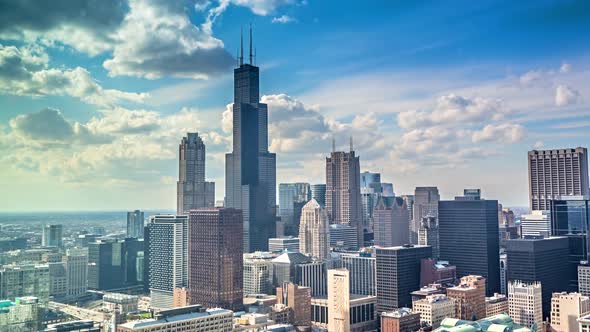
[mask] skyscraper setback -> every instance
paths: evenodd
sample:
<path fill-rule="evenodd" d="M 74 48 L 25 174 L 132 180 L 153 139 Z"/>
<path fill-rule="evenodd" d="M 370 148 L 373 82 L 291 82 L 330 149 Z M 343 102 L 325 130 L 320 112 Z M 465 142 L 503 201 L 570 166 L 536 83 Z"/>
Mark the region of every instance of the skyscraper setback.
<path fill-rule="evenodd" d="M 240 67 L 234 69 L 233 137 L 233 152 L 226 154 L 226 207 L 240 209 L 243 214 L 243 236 L 244 252 L 252 252 L 258 250 L 268 250 L 268 239 L 275 236 L 276 206 L 276 154 L 268 152 L 268 114 L 267 105 L 259 102 L 259 68 L 252 63 L 252 47 L 250 47 L 250 63 L 243 63 L 243 44 L 238 62 Z M 250 45 L 252 45 L 251 34 L 250 29 Z"/>
<path fill-rule="evenodd" d="M 205 145 L 197 133 L 189 133 L 183 138 L 179 146 L 179 179 L 177 183 L 177 215 L 187 214 L 190 209 L 209 208 L 214 207 L 215 197 L 215 183 L 205 181 Z"/>

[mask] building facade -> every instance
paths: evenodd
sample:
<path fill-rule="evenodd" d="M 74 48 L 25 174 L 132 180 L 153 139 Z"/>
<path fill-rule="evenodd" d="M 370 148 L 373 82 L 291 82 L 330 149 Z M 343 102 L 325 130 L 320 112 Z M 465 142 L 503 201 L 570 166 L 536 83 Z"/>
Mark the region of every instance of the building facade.
<path fill-rule="evenodd" d="M 301 209 L 304 204 L 311 200 L 311 189 L 309 183 L 281 183 L 279 186 L 279 209 L 278 213 L 285 228 L 284 231 L 284 235 L 293 236 L 297 236 L 299 233 L 299 224 L 301 213 Z"/>
<path fill-rule="evenodd" d="M 277 298 L 277 302 L 286 306 L 293 310 L 293 316 L 290 323 L 296 326 L 311 326 L 311 289 L 308 287 L 303 287 L 293 283 L 285 283 L 276 289 Z"/>
<path fill-rule="evenodd" d="M 435 295 L 429 295 L 422 299 L 413 302 L 412 307 L 414 312 L 419 314 L 420 322 L 433 328 L 438 328 L 443 319 L 450 317 L 451 318 L 455 317 L 456 311 L 454 301 L 443 294 L 437 294 Z"/>
<path fill-rule="evenodd" d="M 486 317 L 488 317 L 500 314 L 506 314 L 509 312 L 508 297 L 503 294 L 495 293 L 493 296 L 485 298 L 486 313 Z"/>
<path fill-rule="evenodd" d="M 410 332 L 419 331 L 421 322 L 420 318 L 420 314 L 414 312 L 408 308 L 401 308 L 396 310 L 388 312 L 381 313 L 381 332 Z"/>
<path fill-rule="evenodd" d="M 281 253 L 285 251 L 298 252 L 300 251 L 300 240 L 298 237 L 290 236 L 286 236 L 282 237 L 274 238 L 269 238 L 268 251 L 274 253 Z"/>
<path fill-rule="evenodd" d="M 273 290 L 273 268 L 272 259 L 277 256 L 264 252 L 256 252 L 249 254 L 244 254 L 243 263 L 243 290 L 244 296 L 252 294 L 271 294 Z"/>
<path fill-rule="evenodd" d="M 299 230 L 299 249 L 302 253 L 321 260 L 327 260 L 330 256 L 329 222 L 325 209 L 316 201 L 312 199 L 306 204 L 301 211 L 301 220 Z"/>
<path fill-rule="evenodd" d="M 231 332 L 233 329 L 233 312 L 229 310 L 216 308 L 206 310 L 197 305 L 185 307 L 161 311 L 152 318 L 134 321 L 118 325 L 116 329 L 117 332 L 149 332 L 153 331 L 164 332 L 186 331 L 197 332 Z"/>
<path fill-rule="evenodd" d="M 388 201 L 383 197 L 379 197 L 373 212 L 374 226 L 374 242 L 376 246 L 382 246 L 386 247 L 395 246 L 401 246 L 410 243 L 410 234 L 409 229 L 410 225 L 409 212 L 408 208 L 404 200 L 400 196 Z"/>
<path fill-rule="evenodd" d="M 572 293 L 562 292 L 560 293 L 554 293 L 551 300 L 551 325 L 552 331 L 559 332 L 578 332 L 579 328 L 578 319 L 590 313 L 590 298 L 579 293 Z"/>
<path fill-rule="evenodd" d="M 541 327 L 543 323 L 542 302 L 542 287 L 541 283 L 527 283 L 519 281 L 510 281 L 508 285 L 509 313 L 510 317 L 512 317 L 515 323 L 523 326 L 530 327 L 534 326 Z"/>
<path fill-rule="evenodd" d="M 136 210 L 131 212 L 127 212 L 127 237 L 141 239 L 143 239 L 144 223 L 144 211 Z"/>
<path fill-rule="evenodd" d="M 326 201 L 326 184 L 314 184 L 310 186 L 311 192 L 311 198 L 315 199 L 320 205 L 325 207 Z"/>
<path fill-rule="evenodd" d="M 51 225 L 44 225 L 42 233 L 42 247 L 63 247 L 63 226 L 59 224 L 53 224 Z"/>
<path fill-rule="evenodd" d="M 422 218 L 429 216 L 436 218 L 438 218 L 438 203 L 440 199 L 439 191 L 437 187 L 416 187 L 413 198 L 413 217 L 410 229 L 413 243 L 417 245 L 418 236 L 418 232 Z"/>
<path fill-rule="evenodd" d="M 346 253 L 340 254 L 340 267 L 347 269 L 350 275 L 350 291 L 354 294 L 376 296 L 376 258 L 370 254 L 361 252 L 359 253 Z"/>
<path fill-rule="evenodd" d="M 456 312 L 455 317 L 464 320 L 474 320 L 486 318 L 486 306 L 485 302 L 486 292 L 486 282 L 484 277 L 480 276 L 471 275 L 469 276 L 462 277 L 458 286 L 447 288 L 447 296 L 456 303 Z"/>
<path fill-rule="evenodd" d="M 13 301 L 18 297 L 33 296 L 37 297 L 40 301 L 44 302 L 48 300 L 50 291 L 49 265 L 43 264 L 18 263 L 20 264 L 5 265 L 0 268 L 0 299 L 10 300 Z"/>
<path fill-rule="evenodd" d="M 210 208 L 214 207 L 215 201 L 215 183 L 205 181 L 205 174 L 206 148 L 201 137 L 196 133 L 187 133 L 187 136 L 183 137 L 179 147 L 179 176 L 177 184 L 177 215 L 186 215 L 191 209 Z"/>
<path fill-rule="evenodd" d="M 551 234 L 551 222 L 550 215 L 549 211 L 536 210 L 528 214 L 522 215 L 520 220 L 521 234 L 522 237 L 549 237 Z"/>
<path fill-rule="evenodd" d="M 426 216 L 421 220 L 418 231 L 418 245 L 430 245 L 433 249 L 433 258 L 439 258 L 439 234 L 437 220 L 435 217 L 430 216 Z"/>

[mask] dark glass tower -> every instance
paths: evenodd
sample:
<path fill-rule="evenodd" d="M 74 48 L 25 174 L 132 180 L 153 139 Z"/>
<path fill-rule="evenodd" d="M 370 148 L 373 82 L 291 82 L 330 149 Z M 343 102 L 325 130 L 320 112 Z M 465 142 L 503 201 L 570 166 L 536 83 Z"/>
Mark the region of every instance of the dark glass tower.
<path fill-rule="evenodd" d="M 268 152 L 268 114 L 267 105 L 259 102 L 259 68 L 252 64 L 252 43 L 250 39 L 250 63 L 243 63 L 243 46 L 239 60 L 239 67 L 234 70 L 233 136 L 233 152 L 226 154 L 226 198 L 225 207 L 243 210 L 243 232 L 244 252 L 250 252 L 268 249 L 268 239 L 275 236 L 276 206 L 276 154 Z"/>

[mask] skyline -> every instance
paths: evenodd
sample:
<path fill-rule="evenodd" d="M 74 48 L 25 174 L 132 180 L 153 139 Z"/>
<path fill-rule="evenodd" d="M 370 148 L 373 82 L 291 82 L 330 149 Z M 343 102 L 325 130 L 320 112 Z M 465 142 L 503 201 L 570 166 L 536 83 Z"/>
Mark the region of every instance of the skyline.
<path fill-rule="evenodd" d="M 366 7 L 352 12 L 347 4 L 289 1 L 210 1 L 184 2 L 184 7 L 151 0 L 140 0 L 127 5 L 125 1 L 85 2 L 90 22 L 70 19 L 81 9 L 73 5 L 71 13 L 47 8 L 45 22 L 31 22 L 14 15 L 0 27 L 0 120 L 0 183 L 5 188 L 0 196 L 0 211 L 173 209 L 176 203 L 177 147 L 184 134 L 197 131 L 207 147 L 207 179 L 216 182 L 216 200 L 224 199 L 224 155 L 231 151 L 231 74 L 240 34 L 240 22 L 253 22 L 257 62 L 261 69 L 261 102 L 269 105 L 269 151 L 277 154 L 277 182 L 324 182 L 324 158 L 330 155 L 332 137 L 336 137 L 338 149 L 347 151 L 348 137 L 353 136 L 362 171 L 381 172 L 383 181 L 393 183 L 396 194 L 411 194 L 416 186 L 438 186 L 442 199 L 450 199 L 466 188 L 481 187 L 484 198 L 497 199 L 506 206 L 528 206 L 527 151 L 536 148 L 564 148 L 590 145 L 587 128 L 590 67 L 582 34 L 574 33 L 590 26 L 584 2 L 517 4 L 498 12 L 492 3 L 465 4 L 459 13 L 419 4 L 393 6 L 379 12 Z M 423 29 L 419 23 L 428 13 L 433 25 Z M 403 29 L 416 33 L 416 39 L 394 34 Z M 283 39 L 291 40 L 291 47 L 274 47 Z M 514 24 L 508 18 L 521 18 L 522 27 Z M 358 30 L 346 26 L 354 20 Z M 443 39 L 438 35 L 447 33 L 453 38 Z"/>

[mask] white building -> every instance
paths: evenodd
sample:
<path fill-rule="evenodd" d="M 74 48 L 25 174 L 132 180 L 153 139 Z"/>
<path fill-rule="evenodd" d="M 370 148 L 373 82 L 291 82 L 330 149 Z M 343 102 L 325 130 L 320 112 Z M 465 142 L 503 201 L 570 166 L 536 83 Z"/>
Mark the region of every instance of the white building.
<path fill-rule="evenodd" d="M 590 296 L 590 263 L 589 265 L 587 261 L 582 261 L 578 267 L 578 290 L 581 294 L 586 296 Z"/>
<path fill-rule="evenodd" d="M 269 252 L 273 253 L 278 252 L 290 251 L 293 252 L 299 252 L 300 248 L 300 241 L 298 237 L 288 236 L 284 236 L 286 237 L 269 238 L 268 243 L 269 241 Z"/>
<path fill-rule="evenodd" d="M 455 316 L 455 301 L 442 294 L 438 294 L 434 295 L 430 295 L 423 299 L 419 300 L 413 302 L 413 311 L 420 314 L 420 321 L 434 328 L 438 328 L 443 319 L 447 318 L 451 318 Z"/>
<path fill-rule="evenodd" d="M 199 305 L 169 310 L 161 311 L 153 318 L 134 321 L 117 326 L 117 332 L 149 332 L 153 331 L 164 332 L 187 331 L 196 332 L 228 332 L 232 331 L 233 325 L 233 312 L 229 310 L 216 308 L 204 310 Z"/>
<path fill-rule="evenodd" d="M 551 304 L 551 327 L 553 332 L 578 332 L 579 330 L 578 319 L 590 313 L 590 298 L 579 293 L 571 293 L 564 292 L 560 293 L 553 293 Z"/>
<path fill-rule="evenodd" d="M 521 229 L 522 237 L 531 236 L 538 236 L 549 237 L 551 234 L 551 221 L 550 212 L 547 210 L 533 210 L 531 214 L 521 215 Z"/>
<path fill-rule="evenodd" d="M 542 288 L 541 283 L 527 283 L 519 281 L 510 281 L 508 284 L 509 316 L 513 319 L 516 324 L 531 328 L 535 323 L 537 327 L 541 327 L 543 323 L 542 306 Z"/>
<path fill-rule="evenodd" d="M 301 219 L 299 229 L 299 250 L 303 253 L 312 257 L 322 260 L 328 259 L 330 255 L 329 222 L 326 211 L 314 198 L 304 205 L 301 212 Z"/>
<path fill-rule="evenodd" d="M 243 267 L 243 291 L 244 295 L 257 294 L 270 294 L 274 293 L 273 284 L 273 265 L 272 260 L 277 256 L 266 252 L 257 252 L 253 253 L 248 253 L 244 254 Z"/>
<path fill-rule="evenodd" d="M 71 298 L 76 298 L 85 295 L 87 289 L 88 279 L 88 254 L 87 249 L 77 249 L 72 248 L 67 250 L 66 256 L 63 258 L 66 268 L 66 280 L 67 286 L 66 297 Z"/>

